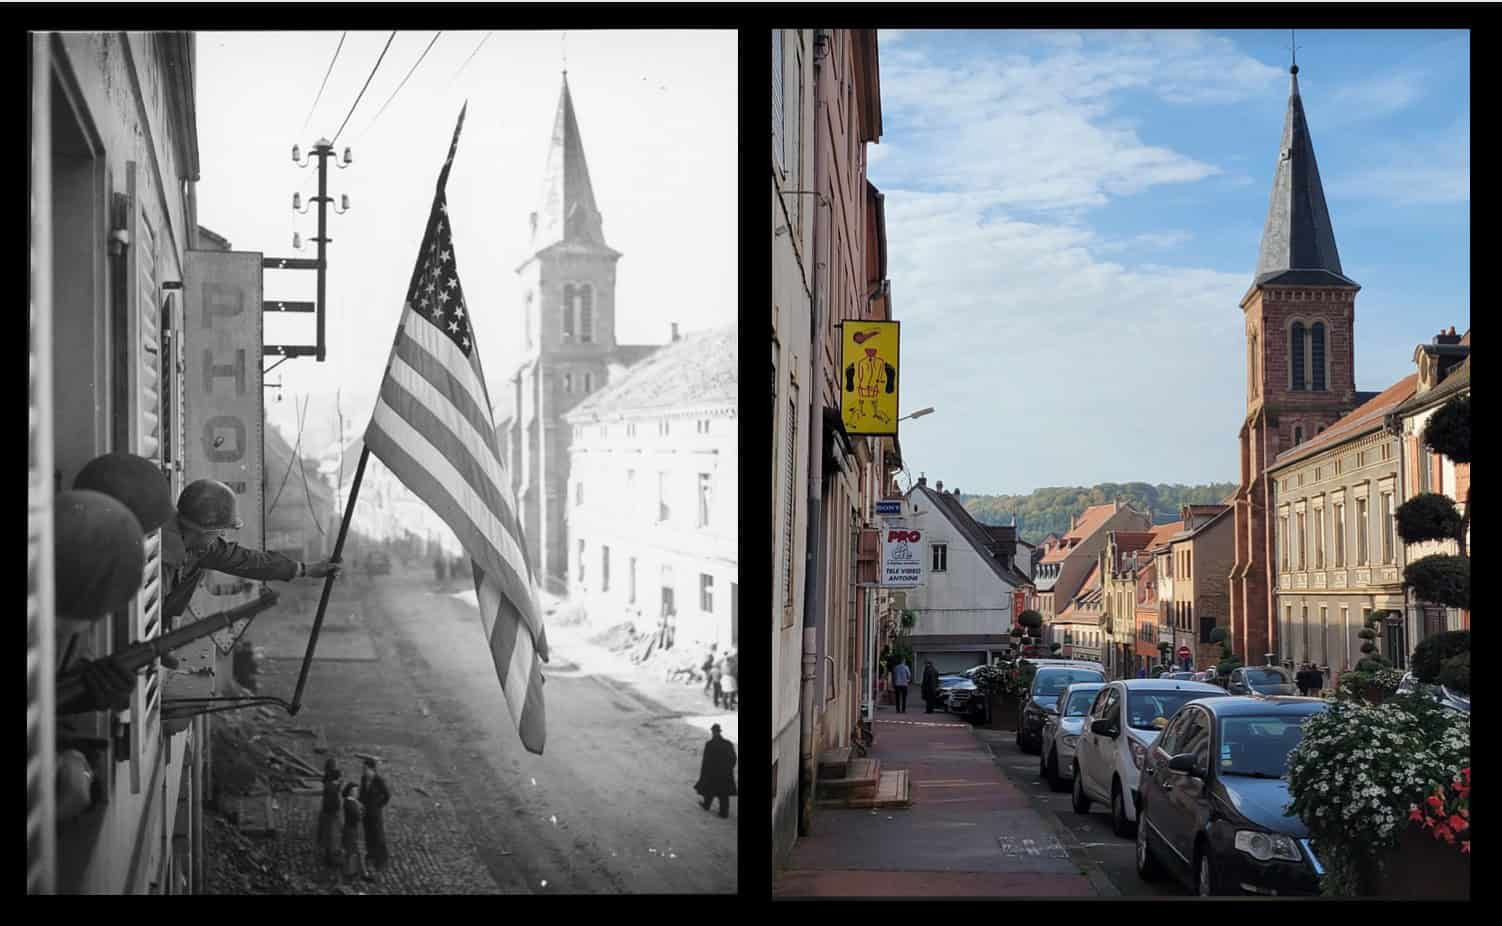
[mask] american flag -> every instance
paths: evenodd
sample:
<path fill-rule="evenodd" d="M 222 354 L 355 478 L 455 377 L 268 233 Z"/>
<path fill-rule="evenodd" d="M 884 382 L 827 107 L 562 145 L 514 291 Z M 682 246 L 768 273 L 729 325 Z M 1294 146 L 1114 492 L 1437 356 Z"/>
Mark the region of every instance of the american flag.
<path fill-rule="evenodd" d="M 511 483 L 498 448 L 492 411 L 457 270 L 445 189 L 464 117 L 463 110 L 443 169 L 405 301 L 397 336 L 365 440 L 367 447 L 455 532 L 472 562 L 483 626 L 506 701 L 525 748 L 538 755 L 544 751 L 545 727 L 541 664 L 547 657 L 547 647 Z"/>

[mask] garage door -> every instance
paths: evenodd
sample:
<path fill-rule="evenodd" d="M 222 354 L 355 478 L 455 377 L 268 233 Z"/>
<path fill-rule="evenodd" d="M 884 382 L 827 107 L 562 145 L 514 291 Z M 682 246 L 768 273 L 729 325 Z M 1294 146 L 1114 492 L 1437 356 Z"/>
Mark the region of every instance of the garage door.
<path fill-rule="evenodd" d="M 974 652 L 947 652 L 925 653 L 920 652 L 916 654 L 917 664 L 915 675 L 920 678 L 926 660 L 932 660 L 937 670 L 942 674 L 958 673 L 978 665 L 986 664 L 986 655 L 984 651 Z"/>

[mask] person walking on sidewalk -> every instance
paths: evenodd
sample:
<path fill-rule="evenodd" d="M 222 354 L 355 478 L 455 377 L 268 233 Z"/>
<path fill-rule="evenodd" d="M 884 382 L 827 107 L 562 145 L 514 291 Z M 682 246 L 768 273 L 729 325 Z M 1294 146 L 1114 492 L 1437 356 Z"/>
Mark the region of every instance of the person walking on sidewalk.
<path fill-rule="evenodd" d="M 344 785 L 342 793 L 343 802 L 342 806 L 343 814 L 342 844 L 343 860 L 342 874 L 345 879 L 351 879 L 358 875 L 367 880 L 372 880 L 366 868 L 364 858 L 359 845 L 359 837 L 363 809 L 358 799 L 359 783 L 351 781 Z"/>
<path fill-rule="evenodd" d="M 1311 663 L 1309 671 L 1310 688 L 1309 693 L 1312 696 L 1320 696 L 1324 688 L 1324 671 L 1319 665 Z"/>
<path fill-rule="evenodd" d="M 900 659 L 897 665 L 893 670 L 893 683 L 896 701 L 896 712 L 905 714 L 908 690 L 911 679 L 911 671 L 907 665 L 905 657 Z"/>
<path fill-rule="evenodd" d="M 738 650 L 733 644 L 727 651 L 724 657 L 722 667 L 721 687 L 724 708 L 728 710 L 736 710 L 738 699 Z"/>
<path fill-rule="evenodd" d="M 720 724 L 715 724 L 711 726 L 712 738 L 706 743 L 701 764 L 701 773 L 694 790 L 703 797 L 701 805 L 705 810 L 709 809 L 714 798 L 719 800 L 719 817 L 728 818 L 729 797 L 738 793 L 735 783 L 734 770 L 737 759 L 733 744 L 722 738 Z"/>
<path fill-rule="evenodd" d="M 326 761 L 323 777 L 323 794 L 317 832 L 317 852 L 320 862 L 328 868 L 337 870 L 339 866 L 339 859 L 336 851 L 341 807 L 340 788 L 340 779 L 342 775 L 333 757 L 329 757 Z"/>
<path fill-rule="evenodd" d="M 701 664 L 701 669 L 705 679 L 704 694 L 711 694 L 713 687 L 713 669 L 717 660 L 717 644 L 711 643 L 706 651 Z"/>
<path fill-rule="evenodd" d="M 939 695 L 938 673 L 932 661 L 928 659 L 925 666 L 922 682 L 922 694 L 926 707 L 925 713 L 932 714 Z"/>
<path fill-rule="evenodd" d="M 390 800 L 390 794 L 384 779 L 378 772 L 376 760 L 367 757 L 359 791 L 359 800 L 362 805 L 365 841 L 365 853 L 373 868 L 380 870 L 385 868 L 389 858 L 384 826 L 384 809 Z"/>

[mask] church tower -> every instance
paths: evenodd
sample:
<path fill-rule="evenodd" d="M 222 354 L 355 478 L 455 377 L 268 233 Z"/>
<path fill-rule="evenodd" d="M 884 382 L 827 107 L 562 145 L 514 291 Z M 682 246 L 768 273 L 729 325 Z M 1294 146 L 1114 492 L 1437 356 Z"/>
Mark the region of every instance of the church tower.
<path fill-rule="evenodd" d="M 510 383 L 510 419 L 501 435 L 522 516 L 530 561 L 540 582 L 553 591 L 563 591 L 567 581 L 566 518 L 570 433 L 562 416 L 592 392 L 602 389 L 617 350 L 615 300 L 616 264 L 622 255 L 606 244 L 565 70 L 546 162 L 539 205 L 530 217 L 532 254 L 517 270 L 522 286 L 521 338 L 524 360 Z"/>
<path fill-rule="evenodd" d="M 1277 651 L 1273 607 L 1272 539 L 1267 528 L 1272 489 L 1263 473 L 1279 453 L 1314 436 L 1360 404 L 1354 383 L 1354 304 L 1359 285 L 1343 274 L 1300 93 L 1297 64 L 1291 67 L 1290 93 L 1255 277 L 1240 306 L 1245 317 L 1247 405 L 1240 436 L 1240 483 L 1235 498 L 1236 556 L 1230 579 L 1232 646 L 1246 665 L 1261 664 L 1265 653 Z"/>

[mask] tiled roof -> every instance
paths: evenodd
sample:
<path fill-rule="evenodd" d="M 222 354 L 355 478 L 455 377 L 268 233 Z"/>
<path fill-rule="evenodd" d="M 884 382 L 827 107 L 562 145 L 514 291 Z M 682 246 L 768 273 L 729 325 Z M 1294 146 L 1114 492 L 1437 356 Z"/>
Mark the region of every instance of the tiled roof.
<path fill-rule="evenodd" d="M 1002 581 L 1015 588 L 1031 584 L 1029 579 L 1018 571 L 1013 562 L 1003 562 L 991 554 L 990 549 L 994 539 L 989 529 L 976 521 L 956 496 L 951 493 L 938 492 L 924 485 L 915 486 L 915 491 L 921 492 L 954 526 Z M 1005 530 L 1016 530 L 1008 525 Z"/>
<path fill-rule="evenodd" d="M 1154 539 L 1148 545 L 1147 549 L 1151 550 L 1163 545 L 1171 538 L 1184 530 L 1184 523 L 1181 519 L 1170 523 L 1155 526 L 1152 531 Z"/>
<path fill-rule="evenodd" d="M 1403 415 L 1447 399 L 1453 395 L 1470 388 L 1470 358 L 1467 357 L 1439 383 L 1424 393 L 1415 395 L 1398 405 L 1394 412 Z"/>
<path fill-rule="evenodd" d="M 1118 509 L 1118 505 L 1114 503 L 1087 507 L 1081 514 L 1075 524 L 1065 536 L 1067 538 L 1076 538 L 1082 541 L 1096 532 Z"/>
<path fill-rule="evenodd" d="M 1112 531 L 1118 553 L 1128 553 L 1143 549 L 1149 546 L 1156 536 L 1154 531 L 1119 531 Z"/>
<path fill-rule="evenodd" d="M 637 411 L 664 410 L 687 406 L 701 407 L 737 401 L 738 347 L 737 326 L 732 325 L 709 331 L 691 333 L 660 349 L 629 369 L 623 377 L 588 397 L 564 417 L 571 421 Z"/>
<path fill-rule="evenodd" d="M 1297 460 L 1311 456 L 1367 431 L 1381 426 L 1385 415 L 1414 395 L 1418 377 L 1416 372 L 1407 376 L 1332 424 L 1314 437 L 1278 455 L 1269 469 L 1277 468 Z"/>

